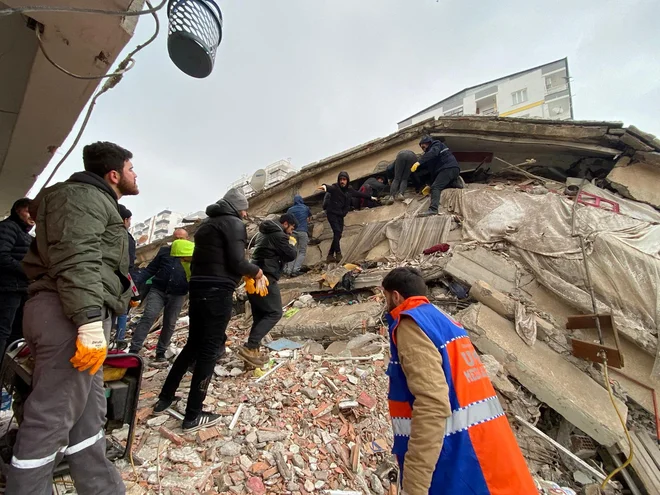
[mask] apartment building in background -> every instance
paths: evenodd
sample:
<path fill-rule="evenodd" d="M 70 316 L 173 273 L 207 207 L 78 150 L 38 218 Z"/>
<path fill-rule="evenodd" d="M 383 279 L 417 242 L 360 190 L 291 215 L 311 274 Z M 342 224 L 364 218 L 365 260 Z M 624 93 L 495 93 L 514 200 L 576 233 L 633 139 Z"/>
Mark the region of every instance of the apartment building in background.
<path fill-rule="evenodd" d="M 180 213 L 174 212 L 168 209 L 166 209 L 140 223 L 135 223 L 129 230 L 135 239 L 138 246 L 146 245 L 171 235 L 177 227 L 181 226 L 184 215 Z"/>
<path fill-rule="evenodd" d="M 398 123 L 399 130 L 432 117 L 474 115 L 564 120 L 573 120 L 573 110 L 567 57 L 550 63 L 512 74 L 465 89 L 425 109 Z"/>
<path fill-rule="evenodd" d="M 268 166 L 264 169 L 266 173 L 266 181 L 265 188 L 268 188 L 284 180 L 291 175 L 296 173 L 296 169 L 292 165 L 290 159 L 282 159 Z M 229 188 L 241 189 L 248 199 L 257 192 L 252 188 L 251 183 L 252 175 L 245 174 L 235 181 L 230 184 Z"/>

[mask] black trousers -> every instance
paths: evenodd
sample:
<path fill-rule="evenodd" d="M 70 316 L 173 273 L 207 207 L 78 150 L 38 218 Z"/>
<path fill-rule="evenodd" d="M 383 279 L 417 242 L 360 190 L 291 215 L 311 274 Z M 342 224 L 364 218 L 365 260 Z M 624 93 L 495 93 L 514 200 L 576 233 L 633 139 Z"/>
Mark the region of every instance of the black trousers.
<path fill-rule="evenodd" d="M 17 340 L 23 338 L 22 326 L 23 324 L 23 308 L 27 298 L 27 294 L 18 292 L 0 292 L 0 363 L 1 363 L 7 346 Z"/>
<path fill-rule="evenodd" d="M 189 302 L 189 334 L 188 341 L 175 361 L 167 377 L 160 394 L 159 398 L 165 400 L 173 400 L 177 389 L 190 364 L 195 363 L 185 416 L 185 420 L 194 420 L 202 411 L 203 402 L 206 397 L 208 386 L 213 376 L 214 368 L 227 339 L 226 334 L 226 329 L 232 315 L 234 290 L 222 287 L 198 288 L 191 287 Z"/>
<path fill-rule="evenodd" d="M 397 156 L 395 163 L 395 176 L 390 189 L 392 198 L 398 194 L 404 195 L 408 186 L 408 181 L 411 174 L 412 164 L 404 158 Z"/>
<path fill-rule="evenodd" d="M 329 256 L 337 253 L 341 253 L 341 247 L 340 242 L 342 237 L 344 226 L 344 216 L 331 213 L 327 213 L 327 218 L 333 233 L 333 240 L 329 252 Z"/>
<path fill-rule="evenodd" d="M 265 297 L 261 297 L 255 294 L 249 294 L 248 297 L 252 310 L 253 322 L 246 347 L 250 349 L 259 349 L 262 339 L 266 336 L 279 321 L 282 317 L 283 313 L 281 295 L 279 287 L 276 281 L 272 280 L 268 288 L 268 293 Z"/>
<path fill-rule="evenodd" d="M 460 168 L 453 167 L 446 169 L 440 171 L 435 178 L 431 186 L 431 197 L 430 210 L 437 212 L 439 207 L 441 192 L 445 189 L 456 183 L 460 173 Z"/>

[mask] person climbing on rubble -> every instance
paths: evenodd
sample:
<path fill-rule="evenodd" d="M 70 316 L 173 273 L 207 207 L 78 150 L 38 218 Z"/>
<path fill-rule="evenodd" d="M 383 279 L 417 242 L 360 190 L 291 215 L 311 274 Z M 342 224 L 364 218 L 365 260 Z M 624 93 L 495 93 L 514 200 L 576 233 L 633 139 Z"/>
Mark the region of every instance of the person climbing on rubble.
<path fill-rule="evenodd" d="M 296 240 L 297 255 L 295 260 L 287 264 L 284 270 L 284 274 L 293 277 L 301 276 L 301 269 L 305 259 L 307 247 L 309 243 L 309 222 L 311 221 L 312 213 L 308 206 L 304 204 L 304 199 L 299 195 L 294 195 L 294 205 L 287 210 L 287 213 L 293 215 L 296 220 L 296 227 L 292 235 Z"/>
<path fill-rule="evenodd" d="M 136 285 L 140 286 L 145 283 L 148 279 L 152 279 L 151 288 L 146 297 L 145 302 L 144 312 L 133 333 L 129 353 L 139 353 L 154 323 L 162 311 L 163 315 L 163 322 L 156 349 L 154 363 L 167 363 L 168 361 L 165 354 L 168 348 L 189 288 L 185 272 L 180 262 L 171 255 L 171 245 L 162 246 L 157 254 L 147 267 L 140 272 Z M 175 240 L 189 238 L 186 229 L 176 229 L 173 234 Z"/>
<path fill-rule="evenodd" d="M 385 177 L 381 175 L 367 178 L 359 190 L 359 192 L 370 195 L 371 199 L 359 198 L 352 198 L 352 204 L 354 209 L 359 210 L 365 208 L 372 208 L 380 206 L 378 199 L 374 200 L 373 198 L 380 198 L 387 186 Z"/>
<path fill-rule="evenodd" d="M 400 468 L 399 480 L 405 495 L 451 495 L 467 493 L 478 495 L 537 495 L 537 490 L 507 419 L 486 371 L 465 330 L 426 299 L 427 288 L 420 272 L 415 268 L 403 267 L 392 270 L 382 282 L 387 304 L 391 354 L 391 358 L 387 373 L 390 379 L 388 400 L 394 436 L 393 450 Z"/>
<path fill-rule="evenodd" d="M 344 226 L 344 219 L 350 210 L 351 206 L 351 199 L 355 197 L 377 201 L 376 197 L 354 190 L 349 184 L 350 180 L 349 175 L 346 171 L 342 171 L 338 175 L 337 183 L 329 185 L 324 184 L 317 189 L 325 192 L 323 203 L 323 208 L 326 212 L 329 223 L 333 233 L 333 240 L 326 261 L 329 263 L 341 261 L 342 257 L 340 240 L 341 242 Z"/>
<path fill-rule="evenodd" d="M 107 404 L 103 384 L 103 367 L 113 316 L 124 312 L 133 293 L 128 275 L 128 240 L 117 202 L 123 196 L 138 194 L 137 177 L 133 169 L 131 152 L 113 143 L 99 142 L 83 147 L 84 172 L 75 173 L 66 181 L 42 190 L 30 206 L 30 214 L 36 223 L 36 237 L 23 261 L 23 269 L 31 282 L 28 289 L 30 297 L 25 306 L 23 331 L 34 362 L 30 395 L 27 399 L 13 452 L 5 493 L 15 495 L 51 493 L 54 469 L 65 456 L 78 494 L 85 495 L 116 495 L 125 493 L 124 484 L 114 465 L 106 457 L 105 425 Z"/>
<path fill-rule="evenodd" d="M 411 174 L 413 165 L 419 160 L 417 154 L 410 150 L 402 150 L 397 155 L 394 161 L 394 177 L 390 189 L 390 196 L 387 203 L 392 204 L 396 201 L 403 201 L 405 192 L 408 186 L 408 182 Z"/>
<path fill-rule="evenodd" d="M 291 236 L 297 224 L 294 216 L 288 213 L 281 216 L 278 223 L 268 220 L 261 223 L 251 262 L 260 267 L 269 280 L 268 293 L 263 297 L 255 292 L 247 294 L 251 306 L 253 322 L 247 342 L 238 351 L 239 356 L 249 367 L 256 368 L 262 367 L 268 361 L 268 357 L 260 352 L 261 343 L 263 339 L 279 321 L 283 314 L 280 290 L 277 282 L 286 263 L 295 260 L 297 253 L 295 246 L 295 239 Z"/>
<path fill-rule="evenodd" d="M 247 232 L 242 219 L 247 217 L 248 202 L 243 193 L 231 188 L 219 202 L 206 207 L 207 217 L 200 225 L 195 235 L 195 243 L 191 266 L 189 320 L 189 334 L 187 342 L 175 361 L 166 379 L 154 408 L 154 414 L 164 414 L 175 400 L 175 393 L 189 366 L 194 363 L 194 369 L 182 428 L 184 432 L 192 432 L 215 424 L 221 419 L 220 415 L 203 411 L 202 407 L 217 359 L 225 352 L 226 329 L 232 315 L 233 305 L 233 294 L 243 275 L 264 282 L 268 281 L 260 268 L 246 260 Z"/>
<path fill-rule="evenodd" d="M 458 162 L 450 150 L 445 144 L 426 135 L 422 137 L 419 144 L 424 153 L 417 162 L 412 165 L 411 171 L 414 173 L 419 169 L 429 173 L 431 180 L 431 201 L 429 209 L 419 216 L 429 216 L 437 214 L 439 208 L 441 193 L 444 189 L 451 187 L 462 188 L 462 183 L 460 179 L 460 167 Z"/>

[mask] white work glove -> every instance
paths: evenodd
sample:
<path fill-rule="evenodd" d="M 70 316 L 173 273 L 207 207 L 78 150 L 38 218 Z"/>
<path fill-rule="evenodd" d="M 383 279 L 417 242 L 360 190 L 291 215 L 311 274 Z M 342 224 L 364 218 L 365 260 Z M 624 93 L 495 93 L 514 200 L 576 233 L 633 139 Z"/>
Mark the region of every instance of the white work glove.
<path fill-rule="evenodd" d="M 378 200 L 378 198 L 377 197 L 373 197 L 372 195 L 371 199 L 372 201 L 377 202 Z"/>
<path fill-rule="evenodd" d="M 82 372 L 89 369 L 90 375 L 94 375 L 102 366 L 107 353 L 107 344 L 104 333 L 103 324 L 102 320 L 82 325 L 78 329 L 78 337 L 76 343 L 76 353 L 70 361 L 76 369 Z"/>
<path fill-rule="evenodd" d="M 327 192 L 327 187 L 326 185 L 322 185 L 316 189 L 318 190 L 316 191 L 321 191 L 321 190 L 325 192 Z"/>

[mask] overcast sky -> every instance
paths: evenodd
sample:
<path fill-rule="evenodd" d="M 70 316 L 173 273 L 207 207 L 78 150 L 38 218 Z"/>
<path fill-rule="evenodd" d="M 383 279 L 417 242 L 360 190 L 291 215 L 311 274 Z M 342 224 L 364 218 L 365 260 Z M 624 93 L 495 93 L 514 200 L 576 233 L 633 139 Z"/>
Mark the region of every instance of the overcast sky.
<path fill-rule="evenodd" d="M 660 3 L 656 0 L 556 0 L 552 2 L 520 1 L 398 0 L 219 0 L 226 21 L 213 75 L 199 81 L 182 74 L 168 59 L 165 28 L 156 42 L 139 54 L 136 66 L 115 89 L 101 97 L 80 146 L 60 169 L 54 180 L 63 180 L 82 167 L 81 146 L 99 140 L 110 140 L 132 150 L 141 195 L 121 200 L 132 210 L 136 222 L 167 208 L 186 214 L 200 209 L 222 197 L 231 181 L 283 158 L 290 158 L 297 168 L 396 130 L 398 121 L 464 88 L 568 56 L 576 119 L 621 121 L 660 136 Z M 128 50 L 152 34 L 153 18 L 142 17 Z M 70 144 L 68 140 L 56 155 L 51 168 Z M 42 181 L 50 174 L 50 166 L 42 175 Z"/>

